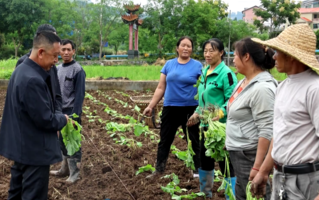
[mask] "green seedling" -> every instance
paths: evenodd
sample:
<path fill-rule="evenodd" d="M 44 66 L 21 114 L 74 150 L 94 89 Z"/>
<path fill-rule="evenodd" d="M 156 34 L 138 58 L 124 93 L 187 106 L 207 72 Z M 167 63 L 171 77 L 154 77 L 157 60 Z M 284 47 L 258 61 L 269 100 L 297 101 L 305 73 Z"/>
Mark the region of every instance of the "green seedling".
<path fill-rule="evenodd" d="M 135 175 L 137 175 L 144 172 L 149 171 L 154 172 L 155 170 L 154 166 L 153 168 L 151 164 L 147 164 L 146 166 L 139 167 L 138 171 L 136 171 Z"/>

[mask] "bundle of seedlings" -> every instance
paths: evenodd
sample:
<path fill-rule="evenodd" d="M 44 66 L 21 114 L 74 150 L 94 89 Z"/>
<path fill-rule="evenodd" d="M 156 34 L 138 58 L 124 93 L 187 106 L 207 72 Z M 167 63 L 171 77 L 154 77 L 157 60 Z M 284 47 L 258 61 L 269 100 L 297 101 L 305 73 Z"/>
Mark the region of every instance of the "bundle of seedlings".
<path fill-rule="evenodd" d="M 202 123 L 205 127 L 201 129 L 201 140 L 204 133 L 204 141 L 205 139 L 204 145 L 206 149 L 205 156 L 213 158 L 217 162 L 221 161 L 225 161 L 225 171 L 223 177 L 222 183 L 218 190 L 225 190 L 225 194 L 229 197 L 230 200 L 235 200 L 235 197 L 231 188 L 231 183 L 227 177 L 230 177 L 229 164 L 229 157 L 228 153 L 225 148 L 226 132 L 226 124 L 219 122 L 218 119 L 222 117 L 220 115 L 221 111 L 219 107 L 215 105 L 210 104 L 201 110 L 200 118 Z"/>
<path fill-rule="evenodd" d="M 63 138 L 63 142 L 67 150 L 67 154 L 70 156 L 75 155 L 73 154 L 80 150 L 82 138 L 81 134 L 82 126 L 76 121 L 71 118 L 78 118 L 79 116 L 75 114 L 72 115 L 70 115 L 68 121 L 66 125 L 61 131 L 62 136 Z"/>

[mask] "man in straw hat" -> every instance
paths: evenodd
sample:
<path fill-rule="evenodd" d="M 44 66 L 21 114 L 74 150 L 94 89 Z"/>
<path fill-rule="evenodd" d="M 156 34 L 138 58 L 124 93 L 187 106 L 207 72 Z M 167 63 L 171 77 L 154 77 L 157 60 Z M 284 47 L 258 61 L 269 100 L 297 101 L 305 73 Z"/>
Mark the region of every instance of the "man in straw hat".
<path fill-rule="evenodd" d="M 316 42 L 316 37 L 312 29 L 307 24 L 297 24 L 289 27 L 282 32 L 278 37 L 265 41 L 254 38 L 253 41 L 275 49 L 276 53 L 273 58 L 275 59 L 277 70 L 281 73 L 286 73 L 289 77 L 281 83 L 277 89 L 274 108 L 273 138 L 266 159 L 253 180 L 251 189 L 252 195 L 261 198 L 265 193 L 266 183 L 270 172 L 274 166 L 272 200 L 282 199 L 299 200 L 314 200 L 318 194 L 319 184 L 319 116 L 319 64 L 315 56 Z"/>

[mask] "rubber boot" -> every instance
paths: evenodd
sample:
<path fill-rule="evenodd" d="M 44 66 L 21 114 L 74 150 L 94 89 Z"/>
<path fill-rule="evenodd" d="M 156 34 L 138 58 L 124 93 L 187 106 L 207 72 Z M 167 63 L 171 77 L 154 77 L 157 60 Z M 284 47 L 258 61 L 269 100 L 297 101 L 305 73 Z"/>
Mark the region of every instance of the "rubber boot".
<path fill-rule="evenodd" d="M 64 177 L 69 175 L 69 169 L 67 159 L 64 155 L 63 157 L 63 160 L 61 166 L 62 167 L 58 170 L 57 171 L 55 170 L 50 171 L 50 174 L 56 176 L 60 177 Z"/>
<path fill-rule="evenodd" d="M 67 159 L 68 163 L 70 172 L 70 176 L 69 177 L 66 181 L 68 183 L 75 183 L 78 179 L 79 181 L 80 166 L 80 162 L 77 162 L 77 160 L 73 158 L 69 158 Z"/>
<path fill-rule="evenodd" d="M 160 162 L 162 163 L 157 163 L 156 166 L 156 171 L 153 173 L 147 176 L 146 179 L 151 179 L 156 178 L 162 175 L 163 175 L 164 171 L 165 171 L 166 163 L 167 162 Z"/>
<path fill-rule="evenodd" d="M 235 198 L 235 193 L 236 179 L 238 178 L 234 177 L 230 177 L 232 178 L 228 178 L 226 179 L 228 183 L 231 183 L 232 191 L 234 195 Z M 226 200 L 229 200 L 230 199 L 228 195 L 225 194 Z M 225 190 L 227 189 L 228 185 L 227 183 Z"/>
<path fill-rule="evenodd" d="M 208 171 L 202 170 L 200 167 L 199 170 L 199 174 L 200 188 L 200 192 L 204 192 L 206 195 L 206 197 L 208 197 L 212 198 L 212 191 L 214 183 L 214 170 Z"/>

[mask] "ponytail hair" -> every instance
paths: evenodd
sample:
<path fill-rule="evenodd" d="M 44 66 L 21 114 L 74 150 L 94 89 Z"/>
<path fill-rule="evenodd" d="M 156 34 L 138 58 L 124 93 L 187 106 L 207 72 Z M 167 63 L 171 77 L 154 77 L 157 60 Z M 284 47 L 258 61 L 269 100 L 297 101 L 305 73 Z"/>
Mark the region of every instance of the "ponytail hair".
<path fill-rule="evenodd" d="M 249 54 L 256 66 L 262 69 L 262 70 L 266 70 L 268 71 L 274 67 L 275 65 L 275 61 L 272 56 L 276 53 L 271 49 L 255 42 L 251 40 L 252 39 L 248 37 L 241 40 L 235 43 L 235 48 L 237 53 L 241 60 L 246 53 L 248 53 Z"/>

